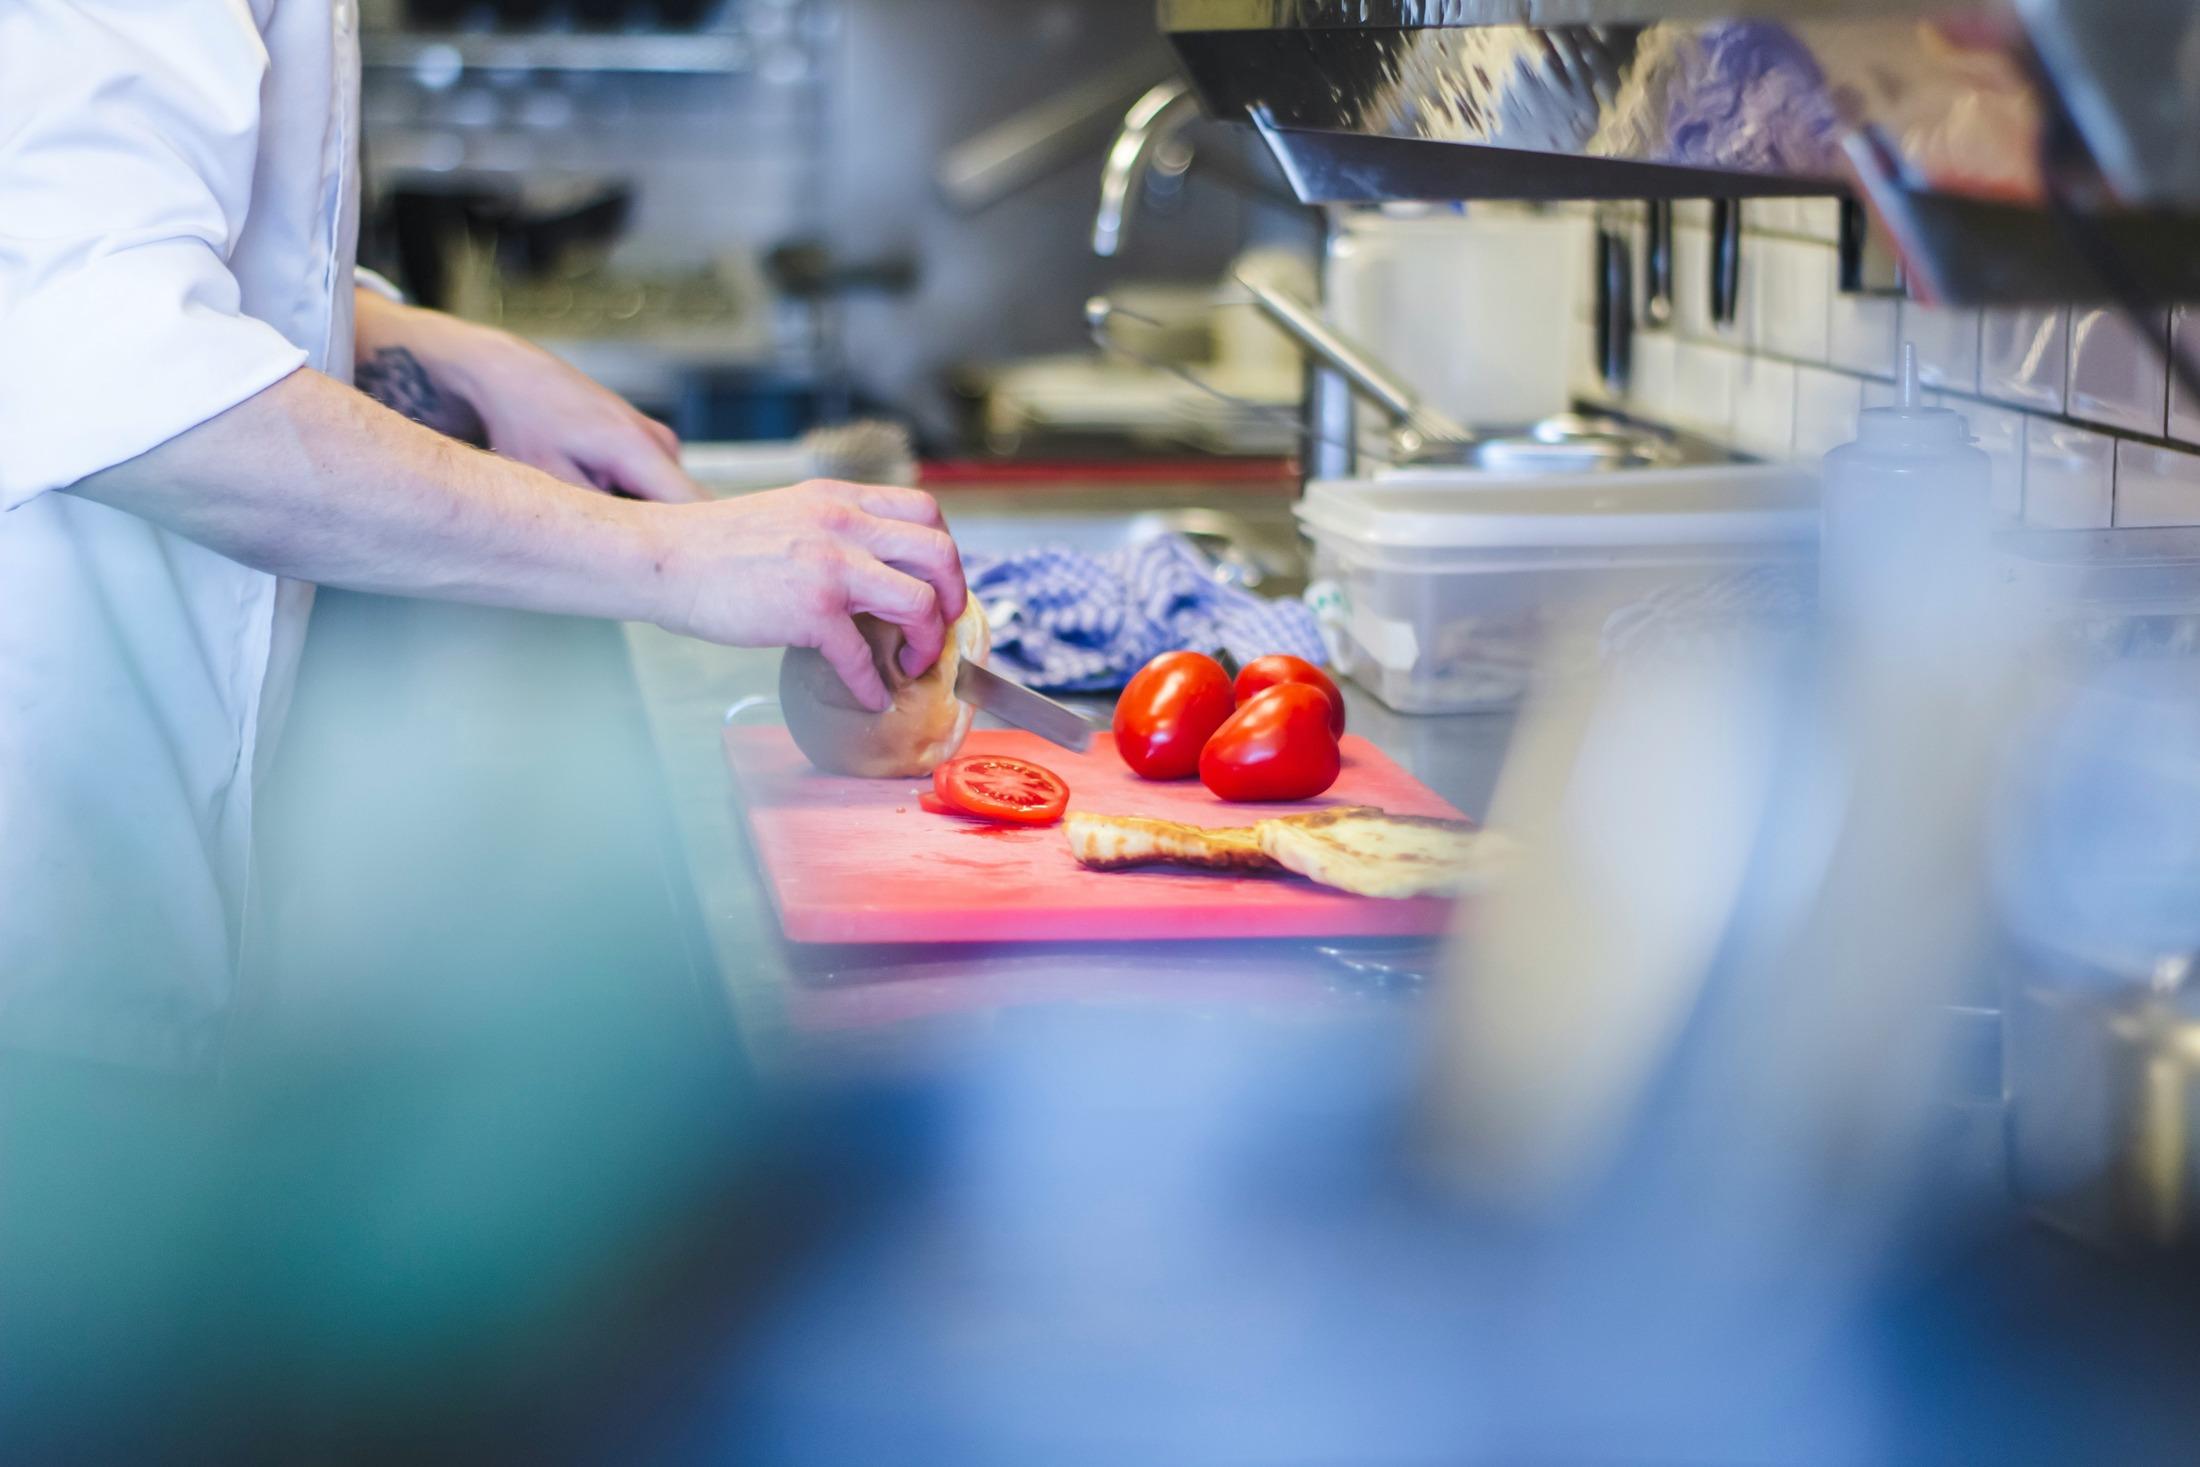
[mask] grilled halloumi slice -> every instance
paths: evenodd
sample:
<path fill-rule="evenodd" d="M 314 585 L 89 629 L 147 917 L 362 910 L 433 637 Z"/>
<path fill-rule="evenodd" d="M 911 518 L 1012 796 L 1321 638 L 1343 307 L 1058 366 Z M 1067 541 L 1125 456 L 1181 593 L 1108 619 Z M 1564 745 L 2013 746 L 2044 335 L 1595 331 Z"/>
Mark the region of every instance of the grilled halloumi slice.
<path fill-rule="evenodd" d="M 1282 867 L 1263 851 L 1255 827 L 1204 827 L 1145 817 L 1103 815 L 1071 810 L 1063 821 L 1072 854 L 1081 865 L 1097 870 L 1119 870 L 1158 864 L 1173 864 L 1216 870 L 1243 872 L 1278 871 Z M 1313 812 L 1306 816 L 1284 817 L 1268 823 L 1284 824 L 1332 812 Z M 1373 814 L 1373 810 L 1361 809 L 1358 813 Z"/>
<path fill-rule="evenodd" d="M 1119 870 L 1155 864 L 1174 864 L 1229 871 L 1271 871 L 1279 868 L 1262 850 L 1252 828 L 1208 828 L 1144 817 L 1100 815 L 1071 810 L 1063 820 L 1072 855 L 1083 866 L 1097 870 Z"/>
<path fill-rule="evenodd" d="M 1327 886 L 1369 897 L 1398 898 L 1426 895 L 1455 895 L 1487 887 L 1513 860 L 1514 844 L 1509 837 L 1460 821 L 1394 815 L 1363 808 L 1341 808 L 1294 817 L 1261 821 L 1253 829 L 1260 850 L 1279 866 Z"/>

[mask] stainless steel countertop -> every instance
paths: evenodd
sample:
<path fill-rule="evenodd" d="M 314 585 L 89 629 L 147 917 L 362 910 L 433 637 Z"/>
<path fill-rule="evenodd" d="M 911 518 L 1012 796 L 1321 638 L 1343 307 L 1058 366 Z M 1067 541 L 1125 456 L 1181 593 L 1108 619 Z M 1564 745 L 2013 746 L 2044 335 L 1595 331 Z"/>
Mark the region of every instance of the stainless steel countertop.
<path fill-rule="evenodd" d="M 782 938 L 746 835 L 722 752 L 721 731 L 730 706 L 776 692 L 778 652 L 726 649 L 636 625 L 627 632 L 629 650 L 711 948 L 748 1046 L 761 1068 L 777 1072 L 794 1059 L 948 1034 L 1019 1004 L 1051 1002 L 1258 1006 L 1284 1011 L 1321 1011 L 1419 991 L 1432 945 L 1220 942 L 1177 946 L 1159 968 L 1150 945 L 924 946 L 852 949 L 793 945 Z M 1242 486 L 1065 486 L 1054 482 L 1038 493 L 993 489 L 941 496 L 951 522 L 966 543 L 1034 534 L 1073 541 L 1150 509 L 1202 503 L 1270 525 L 1288 525 L 1289 500 Z M 1349 687 L 1352 725 L 1465 812 L 1483 817 L 1512 728 L 1511 716 L 1406 717 Z"/>

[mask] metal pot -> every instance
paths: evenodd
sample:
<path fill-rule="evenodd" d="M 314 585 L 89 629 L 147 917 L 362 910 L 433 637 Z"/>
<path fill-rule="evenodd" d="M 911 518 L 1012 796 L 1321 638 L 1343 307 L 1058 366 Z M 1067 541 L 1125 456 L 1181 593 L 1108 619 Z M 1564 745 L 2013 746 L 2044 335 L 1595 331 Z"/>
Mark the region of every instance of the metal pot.
<path fill-rule="evenodd" d="M 2018 1199 L 2049 1224 L 2096 1243 L 2161 1248 L 2200 1242 L 2200 984 L 2193 981 L 2200 944 L 2200 687 L 2188 662 L 2121 661 L 2049 684 L 2053 697 L 2025 727 L 2013 760 L 2006 828 L 1997 844 L 1997 885 L 2019 957 L 2005 988 L 2005 1089 L 2010 1183 Z"/>
<path fill-rule="evenodd" d="M 2200 994 L 2191 982 L 2197 959 L 2189 955 L 2165 959 L 2144 985 L 2031 971 L 2012 986 L 2005 1015 L 2005 1115 L 2011 1188 L 2038 1219 L 2089 1242 L 2112 1247 L 2183 1248 L 2200 1239 L 2200 1161 L 2192 1142 L 2200 1133 Z"/>

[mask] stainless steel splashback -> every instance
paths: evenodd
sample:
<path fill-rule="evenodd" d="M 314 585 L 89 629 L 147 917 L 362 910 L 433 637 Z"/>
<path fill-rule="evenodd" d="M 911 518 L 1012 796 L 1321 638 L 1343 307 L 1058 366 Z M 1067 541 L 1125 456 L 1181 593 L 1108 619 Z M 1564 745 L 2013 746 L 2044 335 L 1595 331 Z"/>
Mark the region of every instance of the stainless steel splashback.
<path fill-rule="evenodd" d="M 1863 193 L 1893 231 L 1925 294 L 1952 301 L 2064 298 L 2087 290 L 2105 252 L 2117 262 L 2094 290 L 2178 300 L 2200 290 L 2200 81 L 2183 80 L 2200 50 L 2200 9 L 2176 0 L 2026 0 L 2023 24 L 2004 7 L 1839 0 L 1159 0 L 1162 25 L 1210 112 L 1257 126 L 1308 203 L 1467 198 L 1644 198 Z M 2066 168 L 2079 162 L 2081 203 L 2069 202 Z M 2072 207 L 2086 209 L 2087 232 L 2066 228 Z"/>

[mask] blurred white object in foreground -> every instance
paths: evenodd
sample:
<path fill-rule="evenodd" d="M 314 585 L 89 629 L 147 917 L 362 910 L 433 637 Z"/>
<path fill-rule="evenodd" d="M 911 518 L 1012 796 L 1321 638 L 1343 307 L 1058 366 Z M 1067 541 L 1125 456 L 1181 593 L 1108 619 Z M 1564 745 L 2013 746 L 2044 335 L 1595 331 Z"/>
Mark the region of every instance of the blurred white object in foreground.
<path fill-rule="evenodd" d="M 1743 626 L 1684 655 L 1616 662 L 1594 683 L 1530 708 L 1491 815 L 1531 848 L 1522 878 L 1474 913 L 1461 941 L 1433 1087 L 1435 1128 L 1445 1167 L 1485 1201 L 1542 1218 L 1564 1217 L 1617 1186 L 1645 1229 L 1667 1229 L 1679 1274 L 1740 1304 L 1770 1280 L 1838 1282 L 1873 1257 L 1909 1190 L 1950 1004 L 1979 981 L 1991 945 L 1989 809 L 2008 730 L 2026 701 L 2028 632 L 2013 608 L 1996 603 L 1984 553 L 1986 482 L 1959 416 L 1909 406 L 1869 415 L 1860 443 L 1829 455 L 1821 616 L 1815 635 Z"/>

